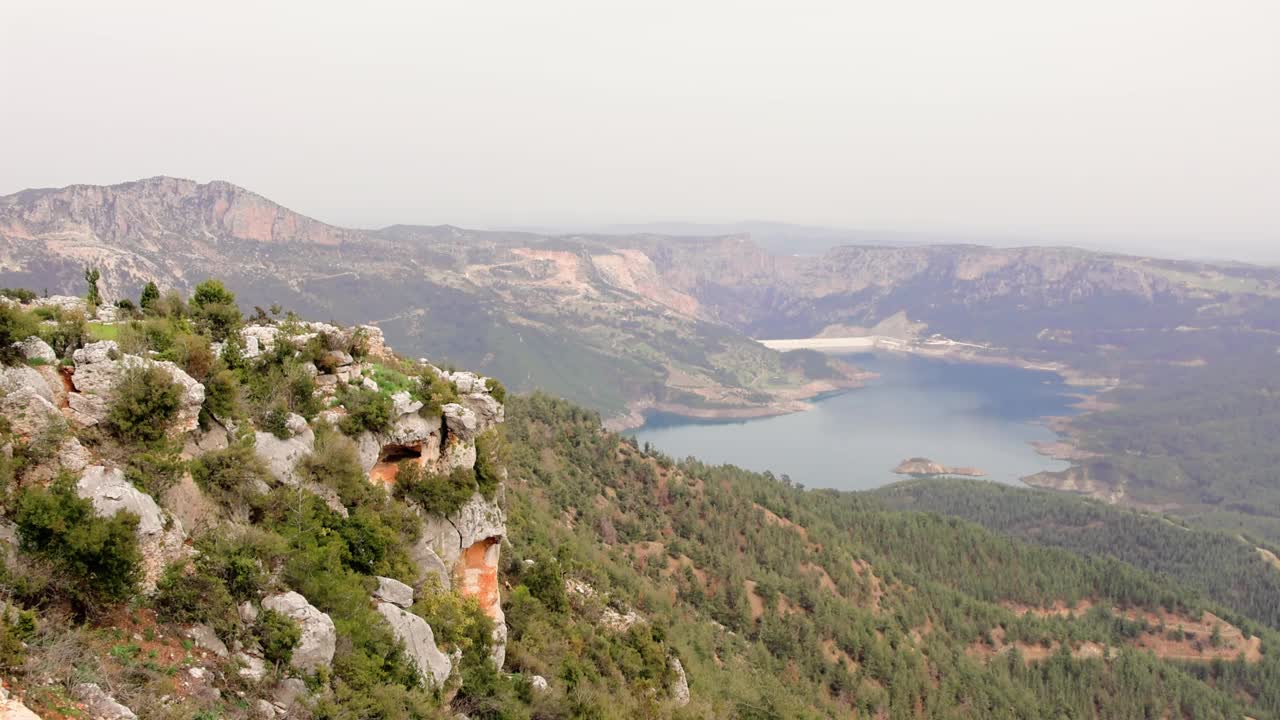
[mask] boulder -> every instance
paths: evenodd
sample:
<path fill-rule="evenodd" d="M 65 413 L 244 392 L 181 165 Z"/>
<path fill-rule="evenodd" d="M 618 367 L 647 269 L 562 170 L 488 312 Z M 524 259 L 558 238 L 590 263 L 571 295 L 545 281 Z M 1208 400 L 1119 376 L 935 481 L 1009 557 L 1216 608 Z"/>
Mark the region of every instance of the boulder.
<path fill-rule="evenodd" d="M 137 716 L 127 707 L 118 702 L 95 683 L 81 683 L 72 688 L 72 696 L 83 704 L 90 717 L 94 720 L 137 720 Z"/>
<path fill-rule="evenodd" d="M 307 697 L 309 693 L 305 681 L 298 678 L 286 678 L 279 683 L 272 693 L 272 701 L 277 708 L 286 711 L 294 705 L 301 699 Z"/>
<path fill-rule="evenodd" d="M 211 627 L 201 624 L 197 624 L 186 628 L 183 633 L 186 637 L 194 642 L 195 646 L 213 653 L 219 657 L 229 657 L 228 648 L 218 637 Z"/>
<path fill-rule="evenodd" d="M 103 323 L 112 323 L 117 322 L 120 318 L 120 309 L 113 305 L 104 303 L 98 306 L 94 319 L 98 322 Z"/>
<path fill-rule="evenodd" d="M 240 335 L 244 345 L 246 357 L 255 357 L 262 352 L 271 352 L 274 348 L 279 331 L 278 327 L 266 325 L 250 325 L 241 329 Z M 257 350 L 253 355 L 249 355 L 249 349 L 252 344 Z"/>
<path fill-rule="evenodd" d="M 505 421 L 505 407 L 488 393 L 473 393 L 462 397 L 461 402 L 474 413 L 477 419 L 477 432 L 483 432 Z"/>
<path fill-rule="evenodd" d="M 391 399 L 393 403 L 392 413 L 394 417 L 398 418 L 405 415 L 417 413 L 424 405 L 421 401 L 414 400 L 408 391 L 402 391 L 391 395 Z"/>
<path fill-rule="evenodd" d="M 394 360 L 394 353 L 386 344 L 383 332 L 379 327 L 371 325 L 362 325 L 353 330 L 358 334 L 364 348 L 365 355 L 376 360 Z"/>
<path fill-rule="evenodd" d="M 37 369 L 24 365 L 0 368 L 0 392 L 7 393 L 12 393 L 22 389 L 28 389 L 35 393 L 48 402 L 54 403 L 56 399 L 53 389 L 45 378 Z"/>
<path fill-rule="evenodd" d="M 23 355 L 28 360 L 41 361 L 48 364 L 56 364 L 58 359 L 54 350 L 50 345 L 38 337 L 34 336 L 29 336 L 24 340 L 16 344 Z"/>
<path fill-rule="evenodd" d="M 73 473 L 78 473 L 85 469 L 90 463 L 90 454 L 74 436 L 65 440 L 58 449 L 56 457 L 58 464 L 61 468 Z"/>
<path fill-rule="evenodd" d="M 336 630 L 331 618 L 314 607 L 301 595 L 296 592 L 291 591 L 266 597 L 262 602 L 262 606 L 288 616 L 299 624 L 301 631 L 301 640 L 293 652 L 290 665 L 305 672 L 316 672 L 320 667 L 330 667 L 335 650 L 336 642 Z"/>
<path fill-rule="evenodd" d="M 377 576 L 378 586 L 372 595 L 375 599 L 393 604 L 403 608 L 409 608 L 414 602 L 414 591 L 412 587 L 392 578 Z"/>
<path fill-rule="evenodd" d="M 258 615 L 258 608 L 249 601 L 243 601 L 237 608 L 238 615 L 242 623 L 246 625 L 251 625 L 256 622 Z"/>
<path fill-rule="evenodd" d="M 243 678 L 255 683 L 261 682 L 266 675 L 267 671 L 265 660 L 263 658 L 243 652 L 239 652 L 233 657 L 241 666 L 238 671 L 238 675 Z"/>
<path fill-rule="evenodd" d="M 139 519 L 137 532 L 143 559 L 143 591 L 149 593 L 153 590 L 166 565 L 190 552 L 184 544 L 186 537 L 181 524 L 175 520 L 166 523 L 166 516 L 154 499 L 131 484 L 120 470 L 95 465 L 86 467 L 76 486 L 77 494 L 91 501 L 96 514 L 103 517 L 110 517 L 121 511 L 133 512 Z"/>
<path fill-rule="evenodd" d="M 180 407 L 170 432 L 178 435 L 197 429 L 199 413 L 205 397 L 205 387 L 172 362 L 147 359 L 132 355 L 121 355 L 115 341 L 100 341 L 76 350 L 73 354 L 75 369 L 71 381 L 78 394 L 73 394 L 69 399 L 75 418 L 84 425 L 93 425 L 105 419 L 107 410 L 115 388 L 127 370 L 140 367 L 157 367 L 167 373 L 180 388 Z"/>
<path fill-rule="evenodd" d="M 530 686 L 534 691 L 539 693 L 547 691 L 549 688 L 546 678 L 540 675 L 532 675 L 529 679 Z"/>
<path fill-rule="evenodd" d="M 254 717 L 264 720 L 273 720 L 279 713 L 273 704 L 267 700 L 263 699 L 258 699 L 254 705 Z"/>
<path fill-rule="evenodd" d="M 8 691 L 0 686 L 0 720 L 42 720 L 39 716 L 31 710 L 17 697 L 11 697 Z"/>
<path fill-rule="evenodd" d="M 9 421 L 11 430 L 15 435 L 29 439 L 37 437 L 59 424 L 64 424 L 61 415 L 53 404 L 31 387 L 22 387 L 0 397 L 0 414 Z"/>
<path fill-rule="evenodd" d="M 296 476 L 295 471 L 297 464 L 314 450 L 315 434 L 302 420 L 302 431 L 289 439 L 280 439 L 270 432 L 255 432 L 255 454 L 267 465 L 273 476 L 283 483 L 292 486 L 298 484 L 299 480 Z"/>
<path fill-rule="evenodd" d="M 479 423 L 475 412 L 469 408 L 457 403 L 450 403 L 443 406 L 442 412 L 447 430 L 450 435 L 464 442 L 473 441 L 479 430 Z"/>
<path fill-rule="evenodd" d="M 417 666 L 420 677 L 429 685 L 442 688 L 452 671 L 452 660 L 436 646 L 433 632 L 430 626 L 424 619 L 388 602 L 379 602 L 376 609 L 387 621 L 394 635 L 405 644 L 407 653 Z"/>
<path fill-rule="evenodd" d="M 362 377 L 360 380 L 361 387 L 368 391 L 375 392 L 379 392 L 379 387 L 376 381 L 368 377 Z"/>

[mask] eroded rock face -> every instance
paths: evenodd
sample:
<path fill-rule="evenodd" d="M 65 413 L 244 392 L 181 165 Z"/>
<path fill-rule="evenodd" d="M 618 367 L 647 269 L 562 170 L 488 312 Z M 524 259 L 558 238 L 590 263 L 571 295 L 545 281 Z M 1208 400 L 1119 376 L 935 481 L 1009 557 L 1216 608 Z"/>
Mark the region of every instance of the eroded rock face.
<path fill-rule="evenodd" d="M 301 630 L 301 640 L 293 652 L 290 665 L 305 672 L 314 672 L 322 667 L 327 667 L 331 665 L 336 645 L 336 629 L 331 618 L 310 604 L 303 596 L 296 592 L 291 591 L 266 597 L 262 603 L 263 607 L 284 614 L 298 623 Z"/>
<path fill-rule="evenodd" d="M 122 511 L 131 512 L 139 518 L 137 533 L 143 558 L 143 592 L 152 592 L 166 564 L 190 552 L 184 545 L 185 535 L 181 523 L 169 520 L 155 500 L 132 485 L 121 470 L 97 465 L 86 467 L 76 486 L 77 494 L 92 502 L 96 515 L 109 518 Z"/>
<path fill-rule="evenodd" d="M 277 438 L 273 433 L 259 431 L 255 433 L 255 453 L 266 465 L 276 479 L 288 485 L 295 485 L 299 482 L 295 472 L 297 464 L 314 450 L 315 435 L 302 417 L 291 413 L 285 424 L 293 436 L 286 439 Z"/>
<path fill-rule="evenodd" d="M 197 429 L 200 409 L 205 399 L 205 387 L 172 362 L 151 360 L 132 355 L 120 354 L 115 341 L 100 341 L 76 350 L 73 354 L 75 369 L 71 379 L 76 393 L 71 394 L 68 399 L 75 420 L 83 425 L 95 425 L 105 419 L 115 388 L 127 370 L 140 367 L 156 367 L 166 372 L 180 388 L 180 403 L 178 412 L 169 433 L 182 434 Z"/>
<path fill-rule="evenodd" d="M 379 602 L 376 609 L 387 621 L 394 635 L 405 644 L 408 655 L 413 659 L 424 682 L 435 687 L 442 687 L 452 672 L 452 661 L 436 645 L 433 632 L 429 624 L 420 617 L 388 602 Z"/>
<path fill-rule="evenodd" d="M 449 571 L 454 589 L 465 596 L 475 597 L 486 614 L 495 621 L 493 660 L 500 668 L 505 658 L 506 626 L 500 600 L 498 577 L 501 542 L 506 533 L 505 516 L 496 502 L 490 502 L 477 493 L 458 511 L 449 517 L 429 516 L 424 520 L 422 541 Z"/>
<path fill-rule="evenodd" d="M 54 390 L 39 371 L 34 368 L 24 365 L 0 368 L 0 392 L 11 393 L 24 389 L 28 389 L 50 403 L 55 403 Z"/>
<path fill-rule="evenodd" d="M 9 420 L 12 432 L 18 436 L 29 439 L 40 436 L 58 423 L 63 422 L 60 414 L 53 404 L 31 387 L 22 387 L 0 397 L 0 415 Z"/>

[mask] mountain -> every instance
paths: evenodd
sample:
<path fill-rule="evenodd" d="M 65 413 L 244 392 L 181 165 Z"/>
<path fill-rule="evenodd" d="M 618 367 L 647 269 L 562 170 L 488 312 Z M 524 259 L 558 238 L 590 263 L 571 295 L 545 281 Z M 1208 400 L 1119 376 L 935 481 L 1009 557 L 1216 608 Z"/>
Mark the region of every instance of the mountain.
<path fill-rule="evenodd" d="M 0 672 L 6 682 L 5 710 L 17 702 L 47 717 L 425 719 L 639 718 L 1048 717 L 1280 718 L 1280 640 L 1273 610 L 1257 596 L 1204 587 L 1204 562 L 1150 568 L 1130 546 L 1100 554 L 1086 540 L 1049 547 L 941 515 L 889 508 L 892 495 L 805 490 L 765 474 L 665 457 L 603 428 L 599 414 L 546 394 L 515 395 L 495 379 L 398 356 L 374 326 L 339 327 L 283 313 L 244 320 L 222 283 L 206 280 L 186 299 L 163 294 L 141 309 L 93 308 L 73 297 L 0 302 L 0 529 Z M 986 523 L 1034 504 L 999 492 L 973 495 Z M 1068 524 L 1088 528 L 1096 521 L 1081 499 L 1053 496 Z M 1161 543 L 1167 537 L 1139 523 L 1128 530 Z"/>
<path fill-rule="evenodd" d="M 694 417 L 734 418 L 799 410 L 819 394 L 857 386 L 863 377 L 855 368 L 805 348 L 820 346 L 877 347 L 951 359 L 1054 369 L 1080 388 L 1083 416 L 1050 421 L 1064 440 L 1054 451 L 1074 461 L 1071 470 L 1029 478 L 1034 484 L 1181 515 L 1204 525 L 1280 540 L 1280 488 L 1268 479 L 1280 459 L 1273 438 L 1280 433 L 1280 270 L 1240 264 L 1164 260 L 1053 247 L 993 248 L 970 245 L 844 246 L 804 256 L 771 252 L 742 234 L 704 236 L 566 234 L 478 231 L 448 226 L 395 226 L 373 231 L 343 229 L 312 221 L 229 184 L 157 178 L 115 186 L 26 191 L 0 199 L 0 283 L 79 294 L 84 264 L 100 268 L 106 298 L 134 297 L 146 281 L 187 290 L 209 275 L 221 276 L 247 306 L 277 303 L 310 317 L 377 325 L 401 351 L 502 376 L 517 390 L 544 389 L 605 413 L 610 428 L 633 426 L 652 410 Z"/>

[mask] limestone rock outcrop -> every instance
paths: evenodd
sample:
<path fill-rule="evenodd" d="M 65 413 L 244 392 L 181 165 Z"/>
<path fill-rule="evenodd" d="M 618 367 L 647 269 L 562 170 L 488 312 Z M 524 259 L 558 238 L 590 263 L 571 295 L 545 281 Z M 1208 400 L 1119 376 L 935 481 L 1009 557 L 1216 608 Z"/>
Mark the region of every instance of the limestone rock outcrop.
<path fill-rule="evenodd" d="M 685 707 L 690 702 L 690 692 L 687 677 L 682 664 L 678 657 L 671 654 L 667 660 L 674 677 L 669 689 L 670 698 L 677 707 Z"/>
<path fill-rule="evenodd" d="M 129 708 L 118 702 L 95 683 L 81 683 L 72 689 L 73 696 L 85 705 L 85 709 L 94 720 L 137 720 L 136 714 Z"/>
<path fill-rule="evenodd" d="M 53 364 L 57 363 L 57 357 L 55 352 L 51 346 L 40 338 L 35 336 L 31 336 L 15 344 L 27 360 L 35 360 L 49 364 Z"/>
<path fill-rule="evenodd" d="M 262 602 L 262 606 L 287 616 L 297 622 L 301 630 L 301 640 L 292 653 L 291 666 L 305 672 L 314 672 L 323 667 L 327 668 L 331 665 L 336 646 L 336 629 L 331 618 L 313 606 L 300 594 L 292 591 L 266 597 Z"/>
<path fill-rule="evenodd" d="M 180 523 L 169 518 L 151 496 L 139 490 L 128 481 L 121 470 L 95 465 L 86 468 L 76 484 L 77 494 L 91 502 L 97 515 L 109 518 L 124 510 L 139 517 L 137 533 L 143 558 L 144 592 L 151 592 L 167 564 L 189 552 L 184 544 L 185 534 Z"/>
<path fill-rule="evenodd" d="M 373 594 L 375 599 L 405 608 L 412 606 L 414 599 L 414 591 L 412 587 L 392 578 L 377 576 L 378 585 Z"/>
<path fill-rule="evenodd" d="M 506 535 L 505 516 L 500 506 L 477 493 L 459 510 L 448 517 L 428 516 L 424 519 L 422 541 L 450 572 L 453 588 L 464 595 L 476 598 L 481 608 L 495 622 L 493 660 L 500 668 L 505 658 L 506 625 L 500 599 L 498 568 L 501 544 Z"/>
<path fill-rule="evenodd" d="M 95 425 L 105 419 L 115 388 L 127 370 L 140 367 L 156 367 L 166 372 L 180 388 L 180 403 L 176 418 L 169 432 L 173 434 L 182 434 L 196 429 L 200 410 L 205 398 L 205 387 L 172 362 L 147 359 L 132 355 L 121 354 L 115 342 L 105 340 L 87 345 L 73 352 L 75 370 L 71 378 L 75 391 L 68 398 L 74 419 L 82 425 Z"/>
<path fill-rule="evenodd" d="M 425 682 L 435 687 L 442 687 L 452 672 L 452 662 L 449 656 L 443 653 L 436 644 L 433 631 L 428 623 L 420 617 L 388 602 L 379 602 L 376 609 L 387 621 L 394 635 L 404 643 L 407 652 L 417 667 L 419 674 Z"/>
<path fill-rule="evenodd" d="M 7 419 L 14 434 L 27 439 L 38 437 L 58 423 L 62 423 L 62 417 L 57 408 L 34 388 L 23 386 L 0 397 L 0 415 Z"/>
<path fill-rule="evenodd" d="M 56 399 L 53 388 L 40 372 L 34 368 L 24 365 L 0 368 L 0 392 L 9 393 L 24 389 L 30 390 L 45 400 L 54 403 Z"/>
<path fill-rule="evenodd" d="M 267 466 L 274 477 L 281 482 L 290 485 L 296 485 L 298 481 L 295 475 L 295 470 L 298 463 L 313 451 L 315 442 L 315 434 L 302 417 L 291 413 L 286 420 L 286 429 L 291 433 L 290 437 L 282 439 L 271 433 L 259 431 L 255 433 L 255 453 Z"/>

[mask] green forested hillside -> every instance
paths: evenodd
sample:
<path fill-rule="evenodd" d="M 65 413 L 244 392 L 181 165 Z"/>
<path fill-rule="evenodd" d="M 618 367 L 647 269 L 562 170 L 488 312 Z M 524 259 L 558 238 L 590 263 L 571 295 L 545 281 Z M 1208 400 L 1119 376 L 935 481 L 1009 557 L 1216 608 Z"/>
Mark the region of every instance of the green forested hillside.
<path fill-rule="evenodd" d="M 846 494 L 797 490 L 764 475 L 647 455 L 599 429 L 593 415 L 545 395 L 513 400 L 506 429 L 512 442 L 513 545 L 562 547 L 565 571 L 587 578 L 622 604 L 633 605 L 662 627 L 685 663 L 699 714 L 734 717 L 843 716 L 850 711 L 892 717 L 1205 717 L 1274 717 L 1280 705 L 1275 686 L 1280 668 L 1270 653 L 1278 639 L 1259 625 L 1237 620 L 1248 633 L 1263 633 L 1263 661 L 1169 662 L 1136 648 L 1146 633 L 1162 636 L 1177 629 L 1148 627 L 1125 618 L 1123 610 L 1162 608 L 1190 619 L 1210 606 L 1202 596 L 1111 558 L 1092 558 L 1003 538 L 973 525 L 928 514 L 883 510 L 874 500 Z M 1014 614 L 1011 608 L 1082 601 L 1094 607 L 1076 618 Z M 1113 649 L 1111 660 L 1081 657 L 1092 642 Z M 1046 658 L 1025 665 L 1020 655 Z M 997 652 L 1016 642 L 1018 651 Z"/>
<path fill-rule="evenodd" d="M 23 701 L 49 718 L 94 717 L 104 695 L 144 718 L 388 718 L 557 719 L 696 718 L 1280 718 L 1280 639 L 1255 587 L 1239 596 L 1212 588 L 1212 570 L 1189 561 L 1163 568 L 1132 552 L 1102 553 L 1082 542 L 1053 548 L 937 514 L 886 508 L 884 497 L 797 488 L 766 474 L 667 458 L 602 429 L 598 414 L 546 395 L 509 396 L 498 381 L 395 357 L 371 328 L 341 329 L 262 309 L 246 326 L 231 292 L 211 281 L 188 299 L 148 286 L 137 304 L 88 324 L 78 304 L 1 306 L 0 530 L 0 676 Z"/>
<path fill-rule="evenodd" d="M 1219 532 L 1188 528 L 1167 518 L 1048 492 L 1010 487 L 987 482 L 951 479 L 907 481 L 889 486 L 872 493 L 890 508 L 940 513 L 975 522 L 993 530 L 1040 545 L 1058 547 L 1085 554 L 1111 557 L 1152 572 L 1165 574 L 1175 582 L 1194 588 L 1217 602 L 1274 629 L 1280 629 L 1280 568 L 1265 559 L 1256 542 Z"/>

